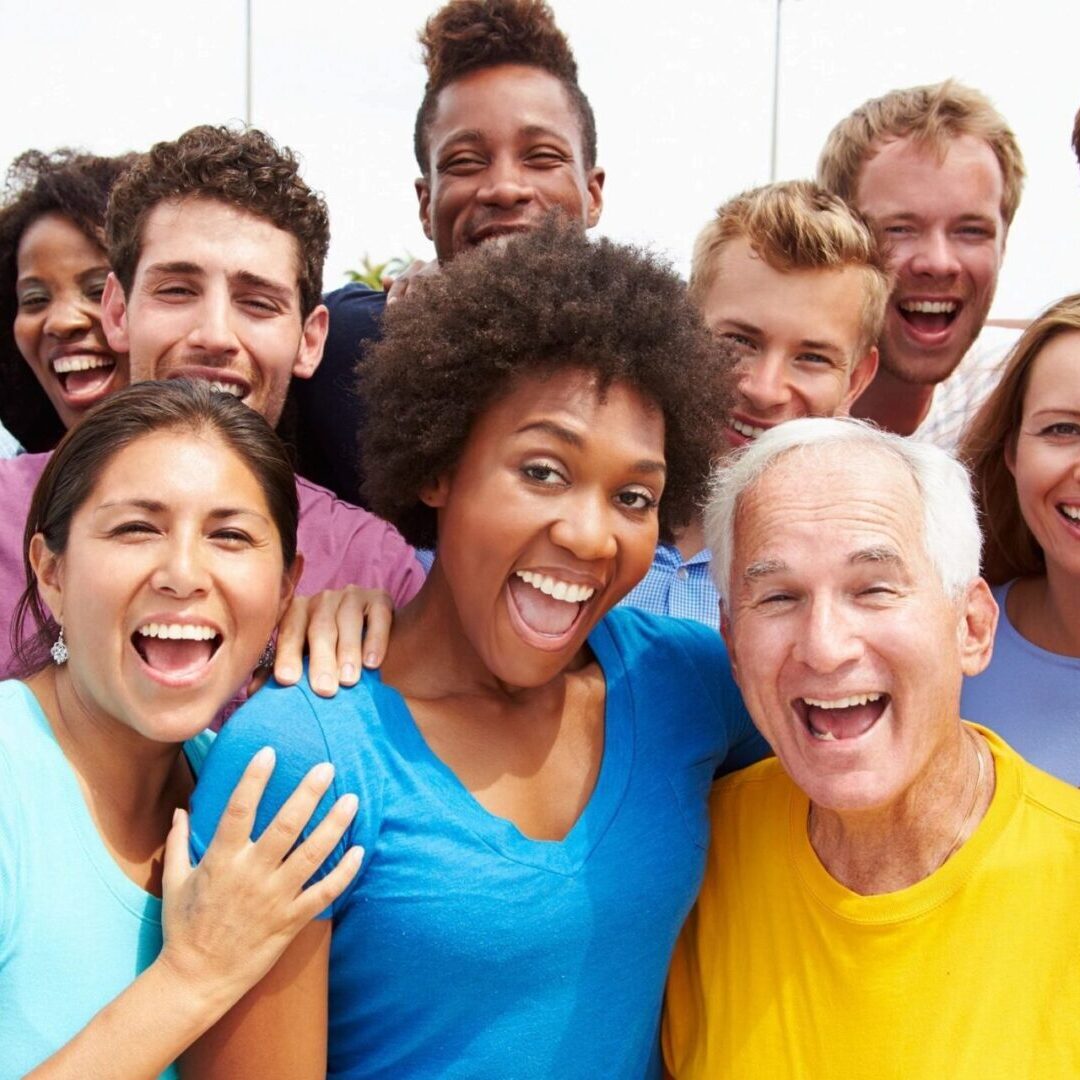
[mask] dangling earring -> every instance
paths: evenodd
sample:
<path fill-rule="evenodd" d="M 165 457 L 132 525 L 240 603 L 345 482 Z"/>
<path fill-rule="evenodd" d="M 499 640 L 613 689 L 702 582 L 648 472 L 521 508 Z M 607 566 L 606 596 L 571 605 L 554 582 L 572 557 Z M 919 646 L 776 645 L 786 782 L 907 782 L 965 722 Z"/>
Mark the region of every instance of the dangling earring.
<path fill-rule="evenodd" d="M 63 628 L 60 627 L 58 636 L 56 640 L 52 645 L 50 649 L 51 655 L 53 660 L 56 665 L 62 665 L 68 661 L 70 654 L 64 638 Z"/>
<path fill-rule="evenodd" d="M 257 669 L 272 669 L 276 656 L 276 645 L 275 641 L 272 637 L 268 641 L 261 655 L 257 665 Z"/>

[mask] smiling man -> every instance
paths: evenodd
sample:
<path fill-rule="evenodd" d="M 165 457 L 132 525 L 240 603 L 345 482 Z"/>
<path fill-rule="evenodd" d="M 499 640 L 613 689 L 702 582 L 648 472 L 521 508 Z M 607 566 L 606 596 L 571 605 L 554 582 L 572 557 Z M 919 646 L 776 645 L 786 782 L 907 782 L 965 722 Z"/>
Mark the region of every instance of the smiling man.
<path fill-rule="evenodd" d="M 451 0 L 430 17 L 420 34 L 428 78 L 414 128 L 414 151 L 421 176 L 415 181 L 421 227 L 435 247 L 437 260 L 423 271 L 431 274 L 469 248 L 536 227 L 548 212 L 556 212 L 588 229 L 599 221 L 605 172 L 596 163 L 596 130 L 592 108 L 578 84 L 575 58 L 549 7 L 540 0 Z M 330 326 L 324 363 L 311 381 L 296 390 L 300 422 L 298 441 L 301 471 L 351 501 L 360 502 L 363 471 L 356 433 L 364 428 L 367 405 L 355 393 L 355 367 L 378 336 L 387 295 L 353 283 L 327 295 Z"/>
<path fill-rule="evenodd" d="M 741 447 L 776 425 L 799 417 L 846 415 L 877 372 L 877 342 L 891 285 L 872 231 L 842 200 L 806 180 L 773 184 L 740 194 L 723 205 L 696 238 L 689 291 L 710 329 L 738 355 L 738 375 L 733 406 L 727 418 L 717 418 L 719 452 Z M 650 572 L 623 602 L 656 613 L 692 619 L 719 627 L 718 595 L 709 574 L 710 558 L 700 521 L 695 521 L 671 543 L 660 544 Z"/>
<path fill-rule="evenodd" d="M 1080 946 L 1080 792 L 1028 765 L 996 735 L 960 720 L 962 676 L 982 671 L 989 659 L 997 611 L 988 587 L 978 576 L 980 536 L 966 473 L 944 451 L 848 420 L 798 420 L 766 433 L 725 470 L 706 518 L 732 668 L 749 710 L 777 756 L 721 781 L 712 798 L 712 842 L 703 890 L 679 940 L 669 983 L 664 1031 L 667 1065 L 675 1077 L 1042 1077 L 1074 1075 L 1080 1056 L 1080 981 L 1074 961 Z"/>
<path fill-rule="evenodd" d="M 954 449 L 963 426 L 998 379 L 1002 358 L 1017 334 L 992 327 L 983 333 L 997 284 L 1008 230 L 1019 204 L 1024 174 L 1021 152 L 1012 131 L 982 93 L 949 80 L 939 84 L 894 91 L 861 105 L 831 131 L 818 163 L 818 181 L 866 215 L 886 245 L 895 284 L 879 344 L 881 368 L 854 412 L 890 430 Z"/>

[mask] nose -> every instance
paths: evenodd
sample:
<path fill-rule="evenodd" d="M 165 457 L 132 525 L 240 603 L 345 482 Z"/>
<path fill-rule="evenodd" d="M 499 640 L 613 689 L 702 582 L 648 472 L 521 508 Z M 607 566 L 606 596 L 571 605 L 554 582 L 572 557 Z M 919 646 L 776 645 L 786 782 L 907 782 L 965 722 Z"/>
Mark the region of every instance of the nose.
<path fill-rule="evenodd" d="M 589 491 L 572 498 L 566 497 L 559 509 L 561 513 L 549 529 L 552 542 L 568 551 L 577 559 L 583 562 L 614 558 L 619 548 L 613 526 L 612 514 L 617 513 L 603 492 Z"/>
<path fill-rule="evenodd" d="M 185 599 L 206 594 L 210 588 L 210 575 L 202 554 L 201 536 L 180 534 L 167 537 L 161 552 L 161 560 L 151 576 L 151 585 L 157 591 L 177 599 Z"/>
<path fill-rule="evenodd" d="M 817 674 L 830 674 L 861 658 L 863 646 L 850 614 L 844 610 L 843 605 L 830 598 L 814 597 L 807 602 L 806 616 L 793 651 L 794 658 Z"/>
<path fill-rule="evenodd" d="M 227 357 L 239 351 L 239 343 L 233 323 L 233 303 L 226 288 L 207 290 L 202 297 L 202 302 L 192 311 L 195 321 L 188 335 L 188 342 L 191 347 L 212 357 Z"/>
<path fill-rule="evenodd" d="M 927 229 L 920 234 L 911 257 L 911 268 L 913 273 L 942 278 L 954 277 L 961 272 L 961 265 L 958 259 L 952 242 L 942 229 Z"/>
<path fill-rule="evenodd" d="M 762 413 L 784 406 L 791 401 L 792 391 L 788 381 L 784 357 L 777 352 L 766 351 L 758 356 L 744 358 L 740 363 L 738 387 L 739 392 L 751 408 Z"/>
<path fill-rule="evenodd" d="M 85 333 L 94 323 L 94 319 L 85 302 L 80 302 L 75 296 L 57 295 L 50 302 L 45 316 L 44 329 L 46 334 L 59 339 L 71 338 Z"/>
<path fill-rule="evenodd" d="M 528 177 L 522 164 L 517 160 L 495 159 L 488 168 L 483 183 L 477 190 L 476 195 L 479 202 L 503 209 L 510 209 L 522 203 L 530 202 L 535 196 L 535 190 Z"/>

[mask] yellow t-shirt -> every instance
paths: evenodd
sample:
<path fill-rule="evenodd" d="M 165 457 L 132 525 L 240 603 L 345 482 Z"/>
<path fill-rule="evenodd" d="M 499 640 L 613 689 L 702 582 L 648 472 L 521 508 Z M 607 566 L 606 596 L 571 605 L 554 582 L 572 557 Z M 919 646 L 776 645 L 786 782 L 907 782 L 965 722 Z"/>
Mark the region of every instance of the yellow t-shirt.
<path fill-rule="evenodd" d="M 989 810 L 968 842 L 934 874 L 909 888 L 885 895 L 859 896 L 832 879 L 818 860 L 807 838 L 808 800 L 772 758 L 728 777 L 712 792 L 712 843 L 702 892 L 678 941 L 668 985 L 663 1034 L 666 1064 L 678 1080 L 734 1078 L 738 1080 L 888 1080 L 1051 1080 L 1080 1077 L 1080 792 L 1030 766 L 996 736 L 983 730 L 993 753 L 997 786 Z"/>

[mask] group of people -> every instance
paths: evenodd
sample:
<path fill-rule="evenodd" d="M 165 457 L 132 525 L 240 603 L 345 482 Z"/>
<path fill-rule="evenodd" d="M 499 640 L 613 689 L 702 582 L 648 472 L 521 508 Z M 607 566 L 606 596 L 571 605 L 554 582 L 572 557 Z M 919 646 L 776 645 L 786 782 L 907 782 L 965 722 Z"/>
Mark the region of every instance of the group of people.
<path fill-rule="evenodd" d="M 421 31 L 429 79 L 414 130 L 420 223 L 437 252 L 381 293 L 356 284 L 322 295 L 328 209 L 269 135 L 204 125 L 131 156 L 29 151 L 14 163 L 0 216 L 0 417 L 14 444 L 0 466 L 0 730 L 0 1078 L 13 1077 L 1048 1077 L 1080 1075 L 1080 976 L 1080 706 L 1080 295 L 1066 296 L 1023 329 L 986 321 L 1025 172 L 1015 136 L 983 94 L 952 81 L 893 92 L 859 106 L 830 133 L 815 179 L 779 182 L 729 198 L 698 235 L 688 286 L 651 252 L 587 235 L 604 205 L 595 119 L 568 43 L 543 0 L 447 0 Z"/>

